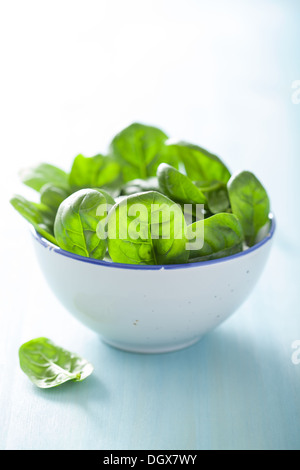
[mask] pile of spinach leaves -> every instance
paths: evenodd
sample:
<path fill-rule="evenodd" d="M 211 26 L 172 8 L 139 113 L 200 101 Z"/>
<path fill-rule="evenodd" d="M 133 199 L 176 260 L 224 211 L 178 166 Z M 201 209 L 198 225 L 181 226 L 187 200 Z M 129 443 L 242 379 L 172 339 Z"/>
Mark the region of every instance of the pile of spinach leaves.
<path fill-rule="evenodd" d="M 245 171 L 232 175 L 229 169 L 219 157 L 196 145 L 182 141 L 174 142 L 159 128 L 138 123 L 134 123 L 124 129 L 113 138 L 105 155 L 100 154 L 90 157 L 77 154 L 68 173 L 47 162 L 20 172 L 21 181 L 39 194 L 38 202 L 29 201 L 19 194 L 12 197 L 10 201 L 14 208 L 47 240 L 65 250 L 87 257 L 131 264 L 175 264 L 209 260 L 229 256 L 256 244 L 260 230 L 266 228 L 270 222 L 270 202 L 266 190 L 253 173 Z M 141 202 L 148 213 L 152 204 L 158 204 L 162 207 L 160 217 L 154 224 L 144 213 L 136 214 L 130 213 L 130 209 Z M 203 233 L 204 243 L 200 248 L 187 248 L 187 242 L 196 232 Z M 140 226 L 140 236 L 134 237 L 127 233 L 125 237 L 121 233 L 132 223 Z M 172 218 L 179 220 L 184 234 L 181 240 L 176 235 L 175 222 L 172 226 Z M 161 236 L 166 222 L 172 227 L 168 238 Z M 200 204 L 204 205 L 201 217 L 197 214 L 196 207 Z M 99 213 L 98 208 L 104 205 L 107 211 Z M 187 204 L 190 209 L 189 217 L 184 210 Z M 175 213 L 168 210 L 176 205 Z M 126 202 L 127 212 L 121 210 Z"/>

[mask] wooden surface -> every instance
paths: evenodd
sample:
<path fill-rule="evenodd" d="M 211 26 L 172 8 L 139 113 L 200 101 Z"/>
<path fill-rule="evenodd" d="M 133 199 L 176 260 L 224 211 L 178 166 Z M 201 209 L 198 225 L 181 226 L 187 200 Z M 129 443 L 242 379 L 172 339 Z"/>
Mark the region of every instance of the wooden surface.
<path fill-rule="evenodd" d="M 79 47 L 79 59 L 83 61 L 83 50 L 97 50 L 105 65 L 117 66 L 108 52 L 104 53 L 96 36 L 89 36 L 87 42 L 74 31 L 81 23 L 81 12 L 76 6 L 69 37 L 63 34 L 63 22 L 58 24 L 58 42 L 49 42 L 50 29 L 43 8 L 37 12 L 40 25 L 24 10 L 26 20 L 41 37 L 36 49 L 24 48 L 33 44 L 33 36 L 28 35 L 18 19 L 15 39 L 7 25 L 4 32 L 11 47 L 5 61 L 7 68 L 13 53 L 20 61 L 24 51 L 29 64 L 24 76 L 34 108 L 26 107 L 29 103 L 24 84 L 7 80 L 2 160 L 5 170 L 2 174 L 1 198 L 3 208 L 1 221 L 0 390 L 0 449 L 172 449 L 300 449 L 300 364 L 292 363 L 292 343 L 300 338 L 299 282 L 300 278 L 299 207 L 300 106 L 292 102 L 292 82 L 300 78 L 299 61 L 299 9 L 296 2 L 263 1 L 256 11 L 250 2 L 243 2 L 244 7 L 236 11 L 233 2 L 228 2 L 228 9 L 216 14 L 219 26 L 222 18 L 227 18 L 228 26 L 206 34 L 206 44 L 212 55 L 212 61 L 205 55 L 202 35 L 196 33 L 202 10 L 192 2 L 183 2 L 194 14 L 182 13 L 177 3 L 168 21 L 167 8 L 174 4 L 165 2 L 161 14 L 173 39 L 177 38 L 178 25 L 183 27 L 188 39 L 183 39 L 184 50 L 164 36 L 157 18 L 158 3 L 149 14 L 149 22 L 156 21 L 162 43 L 148 42 L 149 25 L 140 11 L 129 21 L 141 35 L 141 43 L 148 46 L 149 76 L 145 73 L 147 63 L 141 54 L 142 69 L 135 64 L 133 51 L 129 53 L 129 66 L 123 60 L 124 76 L 139 69 L 147 90 L 151 86 L 156 54 L 162 69 L 161 81 L 156 82 L 153 95 L 145 94 L 145 108 L 136 95 L 128 112 L 126 97 L 114 103 L 115 111 L 111 108 L 116 81 L 111 82 L 114 70 L 106 75 L 99 89 L 80 73 L 69 90 L 64 81 L 61 90 L 54 75 L 47 74 L 52 66 L 70 73 L 76 70 L 75 50 Z M 75 153 L 93 153 L 98 143 L 106 142 L 102 134 L 95 136 L 104 118 L 98 112 L 102 98 L 106 130 L 110 136 L 126 121 L 139 120 L 153 123 L 175 133 L 182 129 L 181 136 L 221 154 L 232 169 L 253 170 L 268 188 L 278 226 L 271 257 L 255 291 L 242 307 L 225 323 L 194 346 L 179 352 L 160 355 L 144 355 L 125 353 L 102 344 L 97 335 L 80 324 L 60 305 L 48 287 L 37 264 L 26 225 L 7 203 L 11 193 L 23 191 L 18 185 L 16 174 L 19 167 L 41 160 L 68 166 Z M 85 357 L 95 365 L 94 373 L 82 383 L 67 383 L 55 389 L 41 390 L 32 385 L 18 365 L 18 348 L 24 342 L 37 336 L 47 336 L 60 345 Z M 82 15 L 83 31 L 94 30 L 99 21 L 93 13 L 97 7 L 94 3 Z M 40 68 L 37 81 L 30 85 L 30 78 L 37 70 L 34 60 L 38 54 L 40 46 L 46 56 L 41 55 L 42 66 L 49 60 L 49 68 Z M 33 86 L 41 80 L 49 87 L 52 79 L 56 92 L 53 107 L 43 88 Z M 186 72 L 191 63 L 189 78 L 183 71 L 179 61 L 174 63 L 177 48 Z M 170 47 L 171 63 L 164 63 L 164 47 Z M 85 122 L 82 116 L 87 110 L 95 121 L 91 129 L 88 112 Z M 209 22 L 215 17 L 213 9 L 203 16 Z M 115 47 L 119 37 L 108 50 L 121 59 Z M 64 53 L 70 49 L 71 59 L 65 67 Z M 134 302 L 134 286 L 128 294 L 128 302 Z M 113 24 L 114 12 L 108 12 L 108 25 Z M 13 7 L 9 8 L 7 21 L 14 19 Z M 144 37 L 138 21 L 146 21 Z M 39 4 L 29 1 L 29 12 Z M 179 94 L 176 107 L 174 102 L 176 86 Z M 44 96 L 46 108 L 41 105 L 40 96 Z M 125 36 L 129 48 L 133 38 Z M 49 21 L 55 22 L 55 15 L 51 12 Z M 67 9 L 62 11 L 63 18 L 67 19 Z M 122 115 L 117 119 L 118 105 Z M 200 67 L 203 54 L 205 67 Z M 83 66 L 93 59 L 91 54 Z M 16 66 L 9 72 L 15 76 Z"/>

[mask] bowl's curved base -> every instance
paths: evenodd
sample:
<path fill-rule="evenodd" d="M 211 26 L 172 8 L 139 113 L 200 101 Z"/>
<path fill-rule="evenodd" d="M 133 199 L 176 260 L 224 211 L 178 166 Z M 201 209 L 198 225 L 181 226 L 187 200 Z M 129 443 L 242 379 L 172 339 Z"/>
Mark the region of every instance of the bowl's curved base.
<path fill-rule="evenodd" d="M 134 345 L 130 346 L 125 343 L 112 341 L 105 338 L 101 337 L 101 341 L 105 344 L 114 348 L 124 351 L 133 353 L 148 354 L 159 354 L 173 352 L 187 348 L 193 345 L 199 341 L 202 337 L 202 335 L 191 340 L 167 346 L 163 346 L 155 345 L 151 346 L 149 345 L 137 346 L 139 345 L 134 346 Z"/>

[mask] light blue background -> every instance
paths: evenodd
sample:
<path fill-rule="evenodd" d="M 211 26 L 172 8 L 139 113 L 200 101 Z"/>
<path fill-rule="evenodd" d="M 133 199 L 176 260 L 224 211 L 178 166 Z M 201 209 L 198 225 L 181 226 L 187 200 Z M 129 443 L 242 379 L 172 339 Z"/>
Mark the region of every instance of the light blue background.
<path fill-rule="evenodd" d="M 1 220 L 0 391 L 0 449 L 185 449 L 300 449 L 300 366 L 292 363 L 292 343 L 300 338 L 299 275 L 299 212 L 300 104 L 293 103 L 293 83 L 300 78 L 300 5 L 298 1 L 150 1 L 54 1 L 50 3 L 28 0 L 2 3 L 0 12 L 1 76 Z M 19 183 L 17 173 L 21 167 L 45 160 L 68 169 L 74 156 L 81 152 L 88 156 L 103 151 L 114 134 L 133 120 L 161 126 L 169 135 L 194 142 L 221 156 L 234 172 L 240 169 L 252 170 L 263 181 L 269 193 L 278 226 L 271 257 L 256 289 L 244 305 L 224 324 L 196 345 L 180 352 L 154 356 L 125 353 L 103 345 L 95 334 L 78 323 L 59 303 L 49 289 L 38 267 L 26 225 L 7 203 L 13 192 L 27 193 Z M 22 343 L 37 336 L 47 336 L 60 345 L 84 356 L 94 364 L 94 374 L 80 384 L 71 383 L 49 390 L 36 389 L 18 367 L 18 348 Z M 133 285 L 127 302 L 134 303 Z"/>

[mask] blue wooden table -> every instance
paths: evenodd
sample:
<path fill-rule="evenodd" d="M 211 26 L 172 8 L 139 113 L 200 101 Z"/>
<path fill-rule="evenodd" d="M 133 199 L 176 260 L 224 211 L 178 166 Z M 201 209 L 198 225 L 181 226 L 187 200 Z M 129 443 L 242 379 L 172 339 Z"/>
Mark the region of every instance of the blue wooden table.
<path fill-rule="evenodd" d="M 182 12 L 179 5 L 167 1 L 161 10 L 157 2 L 146 17 L 131 4 L 133 18 L 124 10 L 116 20 L 120 35 L 111 40 L 105 51 L 94 29 L 102 23 L 96 14 L 97 4 L 83 12 L 75 8 L 69 28 L 71 43 L 54 13 L 46 20 L 44 9 L 38 11 L 40 26 L 26 13 L 27 26 L 35 27 L 41 43 L 27 50 L 28 68 L 24 76 L 33 104 L 31 108 L 25 90 L 7 80 L 9 97 L 19 100 L 21 114 L 6 115 L 4 138 L 7 176 L 1 187 L 2 213 L 1 223 L 0 390 L 0 449 L 127 449 L 169 450 L 216 449 L 300 449 L 300 353 L 294 348 L 300 338 L 299 282 L 300 278 L 299 206 L 300 148 L 300 92 L 297 96 L 297 82 L 300 78 L 299 59 L 299 5 L 295 2 L 263 2 L 255 9 L 250 1 L 236 11 L 233 2 L 212 2 L 213 6 L 187 1 Z M 194 346 L 178 352 L 159 355 L 145 355 L 126 353 L 103 344 L 95 333 L 80 324 L 57 301 L 43 278 L 33 251 L 31 239 L 23 220 L 6 203 L 12 192 L 21 192 L 16 175 L 19 168 L 33 161 L 48 161 L 67 167 L 76 152 L 97 153 L 99 140 L 101 144 L 127 121 L 139 120 L 153 123 L 220 154 L 233 170 L 247 169 L 256 173 L 268 190 L 277 220 L 277 229 L 272 252 L 265 270 L 253 294 L 229 320 Z M 60 345 L 85 357 L 94 364 L 94 373 L 82 383 L 68 383 L 54 389 L 42 390 L 35 387 L 19 368 L 18 349 L 23 342 L 39 336 L 47 336 Z M 11 53 L 21 60 L 23 48 L 35 43 L 26 28 L 20 30 L 15 43 L 7 25 L 5 30 Z M 134 33 L 138 34 L 148 58 L 141 54 L 142 45 L 138 46 L 139 57 L 133 53 Z M 56 94 L 48 96 L 43 87 L 35 89 L 40 80 L 55 87 Z M 103 68 L 93 62 L 95 50 L 111 71 L 102 75 Z M 50 41 L 49 20 L 58 26 L 58 39 Z M 115 73 L 119 65 L 123 69 L 120 94 Z M 37 69 L 34 60 L 39 54 L 39 47 L 44 50 L 41 68 Z M 47 60 L 55 71 L 62 70 L 61 81 L 49 73 Z M 150 27 L 154 23 L 159 39 L 149 40 Z M 114 24 L 114 13 L 106 8 L 108 25 Z M 76 75 L 78 60 L 85 69 L 85 74 Z M 100 86 L 89 77 L 96 70 Z M 75 80 L 68 88 L 64 73 Z M 87 37 L 76 35 L 80 24 Z M 124 28 L 124 14 L 132 28 Z M 69 18 L 66 7 L 61 13 L 64 19 Z M 12 101 L 6 100 L 5 107 L 10 111 Z M 184 34 L 178 40 L 178 25 Z M 40 103 L 40 96 L 44 97 L 46 109 Z M 8 21 L 14 19 L 10 8 Z M 159 79 L 154 65 L 160 70 Z M 32 9 L 38 4 L 29 2 Z M 134 72 L 140 75 L 135 82 Z"/>

